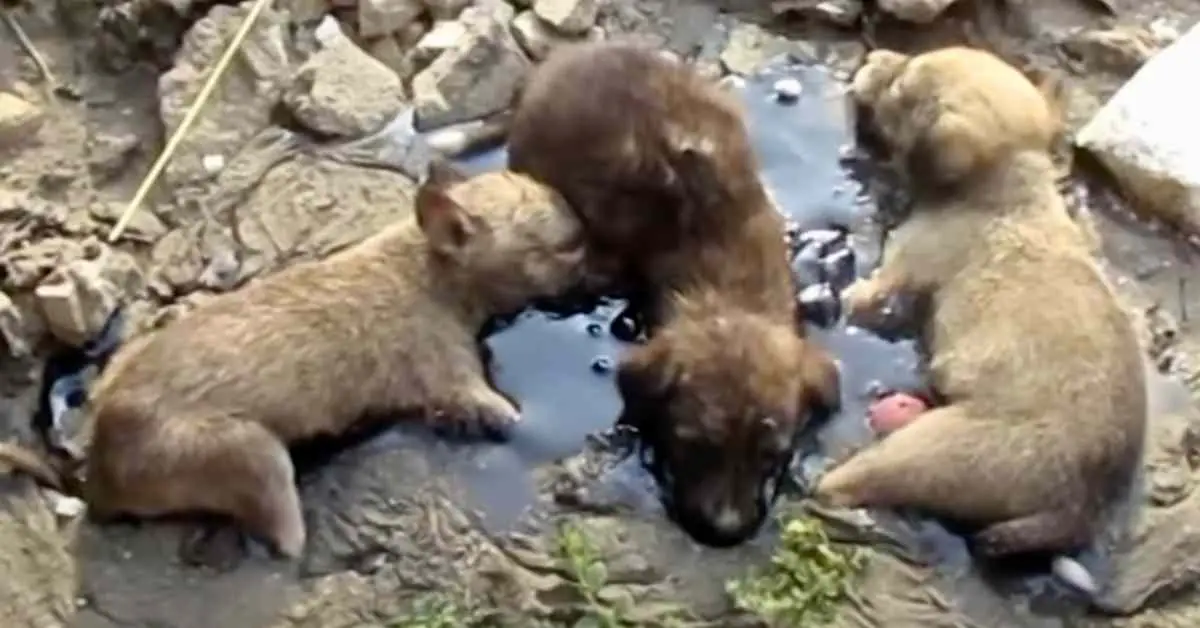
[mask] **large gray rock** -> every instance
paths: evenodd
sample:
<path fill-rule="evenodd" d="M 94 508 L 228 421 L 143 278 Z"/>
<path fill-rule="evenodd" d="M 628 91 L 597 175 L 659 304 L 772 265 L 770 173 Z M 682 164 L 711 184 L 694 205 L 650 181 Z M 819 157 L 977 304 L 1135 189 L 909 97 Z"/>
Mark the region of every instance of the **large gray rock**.
<path fill-rule="evenodd" d="M 302 65 L 284 96 L 284 101 L 298 121 L 310 128 L 323 134 L 344 137 L 359 137 L 378 131 L 404 107 L 404 89 L 399 76 L 391 69 L 361 49 L 339 29 L 331 29 L 320 50 Z"/>
<path fill-rule="evenodd" d="M 412 87 L 416 116 L 415 127 L 422 132 L 451 124 L 485 117 L 509 107 L 520 83 L 532 65 L 507 28 L 515 13 L 510 4 L 483 4 L 464 10 L 461 20 L 466 30 L 452 46 L 441 53 L 429 66 L 414 77 Z"/>
<path fill-rule="evenodd" d="M 1200 107 L 1200 93 L 1187 87 L 1189 79 L 1195 75 L 1194 61 L 1200 57 L 1200 26 L 1195 26 L 1177 41 L 1149 60 L 1077 134 L 1076 143 L 1096 155 L 1133 199 L 1140 210 L 1195 233 L 1200 233 L 1200 120 L 1195 114 Z"/>
<path fill-rule="evenodd" d="M 291 58 L 286 37 L 286 14 L 268 8 L 260 16 L 190 131 L 183 140 L 164 173 L 170 183 L 178 185 L 209 178 L 212 174 L 202 165 L 205 157 L 217 155 L 227 158 L 239 151 L 246 142 L 271 124 L 271 115 L 291 77 Z M 169 136 L 180 125 L 210 72 L 245 18 L 252 2 L 245 2 L 238 6 L 216 5 L 186 33 L 177 53 L 175 66 L 160 77 L 158 88 L 162 123 Z"/>

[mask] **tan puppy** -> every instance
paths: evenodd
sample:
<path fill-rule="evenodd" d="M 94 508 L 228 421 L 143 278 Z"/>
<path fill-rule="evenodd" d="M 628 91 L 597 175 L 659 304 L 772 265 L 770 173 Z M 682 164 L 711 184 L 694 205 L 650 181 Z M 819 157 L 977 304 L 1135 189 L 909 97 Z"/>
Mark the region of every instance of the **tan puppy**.
<path fill-rule="evenodd" d="M 1087 237 L 1068 215 L 1056 188 L 1048 147 L 1058 127 L 1054 111 L 1038 89 L 1013 68 L 984 51 L 950 48 L 911 57 L 888 51 L 873 51 L 854 79 L 853 94 L 906 174 L 916 200 L 912 215 L 891 234 L 880 269 L 843 295 L 850 319 L 867 320 L 891 294 L 905 293 L 920 297 L 928 305 L 919 335 L 930 360 L 930 381 L 946 402 L 825 474 L 815 490 L 819 499 L 844 507 L 910 507 L 979 529 L 973 543 L 983 556 L 1033 552 L 1070 552 L 1089 544 L 1110 507 L 1130 483 L 1138 465 L 1146 424 L 1146 392 L 1139 348 L 1132 325 L 1091 256 Z"/>
<path fill-rule="evenodd" d="M 758 167 L 737 100 L 687 66 L 664 58 L 656 51 L 618 42 L 561 47 L 531 76 L 513 118 L 509 140 L 510 167 L 551 185 L 561 192 L 585 222 L 591 254 L 602 261 L 598 271 L 645 300 L 655 326 L 648 344 L 630 350 L 621 363 L 617 382 L 625 404 L 620 422 L 637 426 L 650 453 L 671 514 L 694 539 L 712 545 L 733 545 L 751 536 L 761 525 L 792 453 L 795 436 L 812 414 L 839 405 L 838 371 L 829 356 L 797 333 L 797 311 L 781 221 L 758 177 Z"/>
<path fill-rule="evenodd" d="M 245 530 L 273 544 L 284 556 L 295 557 L 304 549 L 305 531 L 288 445 L 323 435 L 339 435 L 365 423 L 425 418 L 436 427 L 500 432 L 518 419 L 518 409 L 486 383 L 475 336 L 488 317 L 521 308 L 534 298 L 559 294 L 574 285 L 582 275 L 584 243 L 581 224 L 557 194 L 527 178 L 509 173 L 484 174 L 465 181 L 444 166 L 435 166 L 416 197 L 416 216 L 323 261 L 298 264 L 207 302 L 167 327 L 131 341 L 116 354 L 91 393 L 92 433 L 83 493 L 92 513 L 102 518 L 116 515 L 153 516 L 201 511 L 229 516 Z"/>

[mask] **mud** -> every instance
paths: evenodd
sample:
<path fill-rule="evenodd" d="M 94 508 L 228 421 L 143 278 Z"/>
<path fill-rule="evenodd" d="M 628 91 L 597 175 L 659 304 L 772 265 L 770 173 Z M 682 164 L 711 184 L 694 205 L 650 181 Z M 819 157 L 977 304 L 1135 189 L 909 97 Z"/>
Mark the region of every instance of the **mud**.
<path fill-rule="evenodd" d="M 618 301 L 577 313 L 526 312 L 488 336 L 493 380 L 521 403 L 526 421 L 508 446 L 451 444 L 403 428 L 342 450 L 300 478 L 311 538 L 305 557 L 295 565 L 271 560 L 259 546 L 219 571 L 187 566 L 179 557 L 196 524 L 163 522 L 98 526 L 53 514 L 57 498 L 20 478 L 0 487 L 0 560 L 9 575 L 0 589 L 0 621 L 12 626 L 352 626 L 392 624 L 427 592 L 450 596 L 487 609 L 491 625 L 572 625 L 585 607 L 552 555 L 556 526 L 568 522 L 594 541 L 608 565 L 607 595 L 630 600 L 640 626 L 665 625 L 669 602 L 721 626 L 752 625 L 730 610 L 723 583 L 768 559 L 777 531 L 770 525 L 757 539 L 731 552 L 698 547 L 663 518 L 648 477 L 603 434 L 619 408 L 608 367 L 636 333 Z M 870 548 L 866 573 L 834 621 L 835 626 L 1194 626 L 1200 619 L 1200 599 L 1193 590 L 1198 538 L 1189 523 L 1200 516 L 1194 485 L 1200 453 L 1194 391 L 1200 390 L 1200 336 L 1195 330 L 1200 294 L 1187 283 L 1195 273 L 1191 250 L 1166 231 L 1131 216 L 1103 184 L 1076 175 L 1068 186 L 1082 217 L 1094 221 L 1110 271 L 1142 326 L 1155 381 L 1143 496 L 1133 502 L 1132 533 L 1083 558 L 1108 586 L 1091 612 L 1040 576 L 979 573 L 959 539 L 932 523 L 873 512 L 877 526 L 845 513 L 821 513 L 836 540 Z M 408 212 L 422 156 L 400 123 L 386 141 L 328 146 L 273 126 L 257 132 L 214 179 L 183 172 L 181 179 L 210 179 L 188 190 L 160 191 L 144 211 L 143 224 L 119 245 L 144 265 L 148 288 L 130 296 L 129 324 L 141 328 L 171 317 L 192 303 L 297 259 L 316 258 L 347 245 Z M 127 69 L 115 75 L 92 68 L 93 48 L 63 37 L 46 7 L 18 15 L 81 100 L 38 101 L 35 74 L 6 32 L 0 29 L 0 89 L 17 89 L 47 110 L 39 142 L 3 151 L 0 188 L 25 191 L 63 208 L 67 218 L 34 243 L 49 248 L 104 233 L 110 212 L 94 210 L 125 199 L 161 143 L 153 99 L 158 69 L 131 61 L 149 48 L 159 69 L 168 65 L 179 25 L 139 34 L 118 47 Z M 741 64 L 787 51 L 820 67 L 779 65 L 742 88 L 767 183 L 798 234 L 829 228 L 847 231 L 859 276 L 874 265 L 880 241 L 879 184 L 870 168 L 850 162 L 851 120 L 831 71 L 842 79 L 863 51 L 857 35 L 803 22 L 779 27 L 733 57 Z M 844 375 L 843 411 L 818 430 L 798 459 L 797 485 L 831 456 L 870 437 L 865 410 L 876 389 L 916 387 L 916 358 L 909 344 L 822 322 L 815 334 L 836 352 Z M 922 31 L 875 24 L 866 35 L 910 48 L 961 38 L 964 22 L 1022 53 L 1052 64 L 1055 30 L 1096 24 L 1094 16 L 1066 1 L 1023 6 L 1015 19 L 972 16 L 966 7 Z M 616 2 L 599 19 L 610 32 L 631 32 L 713 67 L 737 21 L 707 5 Z M 3 364 L 4 433 L 30 442 L 44 347 L 32 357 Z M 1128 20 L 1179 19 L 1195 8 L 1175 1 L 1141 4 Z M 782 105 L 773 96 L 773 83 L 787 74 L 801 79 L 798 101 Z M 1091 73 L 1076 85 L 1095 99 L 1113 84 Z M 493 169 L 504 159 L 498 150 L 463 165 Z M 1071 114 L 1086 119 L 1089 99 L 1080 98 Z"/>

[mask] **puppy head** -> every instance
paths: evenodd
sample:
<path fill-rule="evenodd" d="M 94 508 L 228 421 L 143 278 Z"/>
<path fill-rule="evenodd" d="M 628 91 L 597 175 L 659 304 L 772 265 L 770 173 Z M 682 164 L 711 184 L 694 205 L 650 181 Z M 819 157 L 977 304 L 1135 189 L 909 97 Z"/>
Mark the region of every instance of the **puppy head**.
<path fill-rule="evenodd" d="M 789 327 L 756 314 L 732 310 L 677 313 L 648 343 L 631 351 L 618 369 L 617 383 L 625 405 L 619 422 L 638 428 L 649 467 L 659 481 L 666 507 L 674 519 L 697 541 L 712 546 L 732 546 L 751 537 L 763 523 L 792 457 L 797 434 L 813 414 L 836 410 L 839 402 L 839 374 L 831 357 L 801 338 Z"/>
<path fill-rule="evenodd" d="M 462 284 L 472 288 L 471 298 L 480 300 L 492 313 L 510 312 L 521 308 L 534 299 L 558 296 L 576 286 L 583 276 L 585 256 L 584 233 L 578 218 L 557 193 L 527 177 L 509 172 L 493 172 L 466 178 L 447 164 L 436 161 L 418 191 L 415 205 L 417 220 L 429 243 L 432 255 L 442 261 L 446 272 L 453 273 Z"/>
<path fill-rule="evenodd" d="M 1041 90 L 1016 68 L 987 51 L 962 47 L 951 47 L 913 56 L 882 49 L 871 52 L 852 80 L 851 93 L 868 129 L 877 137 L 911 183 L 925 187 L 952 187 L 1017 151 L 1049 151 L 1062 126 L 1058 108 L 1053 103 L 1053 85 Z"/>

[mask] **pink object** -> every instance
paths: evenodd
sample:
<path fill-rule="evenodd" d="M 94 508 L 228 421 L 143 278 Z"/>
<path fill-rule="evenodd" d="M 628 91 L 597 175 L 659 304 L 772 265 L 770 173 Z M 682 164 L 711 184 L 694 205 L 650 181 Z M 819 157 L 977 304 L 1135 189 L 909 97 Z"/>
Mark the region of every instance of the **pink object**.
<path fill-rule="evenodd" d="M 871 428 L 878 434 L 884 435 L 896 431 L 906 425 L 928 409 L 928 405 L 922 398 L 906 393 L 892 393 L 873 402 L 868 409 L 868 422 Z"/>

